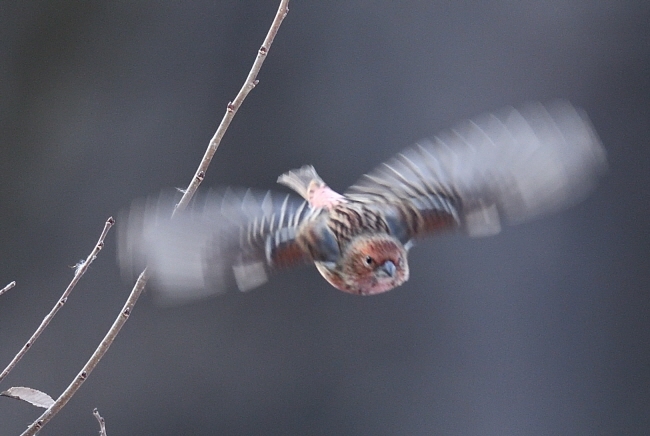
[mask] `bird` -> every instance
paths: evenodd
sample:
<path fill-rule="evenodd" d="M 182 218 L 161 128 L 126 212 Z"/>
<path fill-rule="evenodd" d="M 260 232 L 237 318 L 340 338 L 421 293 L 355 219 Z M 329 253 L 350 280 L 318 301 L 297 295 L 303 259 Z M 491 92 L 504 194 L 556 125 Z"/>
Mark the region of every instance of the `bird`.
<path fill-rule="evenodd" d="M 293 194 L 233 188 L 218 189 L 198 196 L 189 209 L 169 218 L 178 198 L 169 192 L 144 200 L 137 200 L 124 215 L 118 228 L 118 261 L 125 276 L 131 276 L 146 265 L 154 283 L 157 294 L 162 302 L 191 300 L 224 291 L 236 285 L 241 291 L 251 290 L 267 282 L 272 274 L 311 263 L 334 288 L 355 295 L 381 294 L 405 283 L 409 278 L 408 252 L 414 243 L 443 232 L 457 231 L 474 238 L 499 234 L 503 224 L 518 224 L 570 206 L 585 198 L 607 169 L 606 151 L 585 111 L 562 99 L 547 103 L 531 102 L 486 113 L 462 122 L 408 148 L 362 177 L 342 194 L 331 189 L 310 164 L 287 172 L 278 177 L 278 183 L 293 190 Z"/>

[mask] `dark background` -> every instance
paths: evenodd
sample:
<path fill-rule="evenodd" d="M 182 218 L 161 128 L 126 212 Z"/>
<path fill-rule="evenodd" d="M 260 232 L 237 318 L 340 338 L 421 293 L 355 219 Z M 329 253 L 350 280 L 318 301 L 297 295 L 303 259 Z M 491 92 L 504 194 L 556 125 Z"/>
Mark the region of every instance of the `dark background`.
<path fill-rule="evenodd" d="M 312 268 L 291 272 L 248 294 L 235 292 L 180 308 L 159 308 L 144 294 L 114 345 L 70 403 L 40 434 L 94 435 L 99 430 L 91 412 L 97 406 L 107 421 L 108 436 L 127 435 L 635 435 L 650 434 L 650 232 L 648 226 L 650 174 L 650 3 L 646 1 L 447 2 L 437 1 L 294 1 L 259 77 L 260 83 L 235 116 L 203 186 L 237 185 L 272 188 L 279 173 L 312 162 L 333 188 L 341 190 L 401 148 L 461 119 L 509 104 L 563 97 L 587 109 L 608 151 L 610 171 L 587 201 L 559 214 L 506 230 L 496 237 L 474 240 L 452 235 L 436 238 L 412 250 L 410 282 L 393 292 L 363 299 L 333 290 Z M 0 366 L 5 366 L 47 313 L 74 274 L 70 267 L 90 252 L 105 221 L 137 199 L 170 186 L 186 187 L 227 105 L 240 88 L 275 13 L 279 1 L 232 0 L 194 3 L 53 1 L 1 2 L 0 20 L 0 286 L 16 279 L 17 287 L 0 298 Z M 115 232 L 110 233 L 105 248 L 46 332 L 0 387 L 31 386 L 57 396 L 78 372 L 119 312 L 133 284 L 122 282 L 115 260 Z M 0 397 L 0 436 L 19 434 L 42 411 L 18 401 Z"/>

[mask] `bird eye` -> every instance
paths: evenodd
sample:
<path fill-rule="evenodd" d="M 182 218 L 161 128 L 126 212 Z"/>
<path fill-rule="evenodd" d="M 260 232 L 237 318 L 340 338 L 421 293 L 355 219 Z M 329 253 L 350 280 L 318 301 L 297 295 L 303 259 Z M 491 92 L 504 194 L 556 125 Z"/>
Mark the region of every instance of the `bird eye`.
<path fill-rule="evenodd" d="M 365 260 L 366 265 L 372 265 L 373 263 L 373 258 L 369 256 L 367 256 L 366 255 Z"/>

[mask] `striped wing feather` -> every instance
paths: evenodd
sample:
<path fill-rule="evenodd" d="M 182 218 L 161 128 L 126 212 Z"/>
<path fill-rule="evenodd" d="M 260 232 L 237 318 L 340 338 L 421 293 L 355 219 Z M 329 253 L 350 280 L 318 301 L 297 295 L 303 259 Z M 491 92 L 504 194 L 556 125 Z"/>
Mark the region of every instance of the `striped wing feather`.
<path fill-rule="evenodd" d="M 558 101 L 546 105 L 531 103 L 518 108 L 507 108 L 495 113 L 489 113 L 461 123 L 454 128 L 443 132 L 431 140 L 423 141 L 408 149 L 366 175 L 346 193 L 351 198 L 361 201 L 383 201 L 394 206 L 395 214 L 400 217 L 408 237 L 424 236 L 440 228 L 459 226 L 472 236 L 482 236 L 499 233 L 502 222 L 518 223 L 567 206 L 582 198 L 593 186 L 597 177 L 604 172 L 606 165 L 605 152 L 586 115 L 566 102 Z"/>
<path fill-rule="evenodd" d="M 199 195 L 187 210 L 170 219 L 171 212 L 179 197 L 171 193 L 165 193 L 154 199 L 134 204 L 118 229 L 119 235 L 118 255 L 122 270 L 135 273 L 148 264 L 156 295 L 163 302 L 181 302 L 224 291 L 236 284 L 243 292 L 265 283 L 271 272 L 310 261 L 309 255 L 303 252 L 295 241 L 296 228 L 314 212 L 300 199 L 291 195 L 245 190 L 227 189 Z"/>

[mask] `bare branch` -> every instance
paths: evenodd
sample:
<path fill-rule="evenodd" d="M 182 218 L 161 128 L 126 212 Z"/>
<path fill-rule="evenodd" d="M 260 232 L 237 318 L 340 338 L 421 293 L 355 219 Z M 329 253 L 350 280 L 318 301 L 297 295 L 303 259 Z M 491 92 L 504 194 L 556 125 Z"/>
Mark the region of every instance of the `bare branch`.
<path fill-rule="evenodd" d="M 4 287 L 5 288 L 0 289 L 0 296 L 7 292 L 9 290 L 13 288 L 16 284 L 16 282 L 14 281 L 12 281 Z"/>
<path fill-rule="evenodd" d="M 209 165 L 232 119 L 246 97 L 258 82 L 256 78 L 282 22 L 288 12 L 288 6 L 289 0 L 282 0 L 269 30 L 243 86 L 233 101 L 228 104 L 226 112 L 213 137 L 210 142 L 195 174 L 174 211 L 182 211 L 187 205 L 203 180 Z M 125 323 L 144 288 L 148 279 L 147 268 L 144 269 L 138 278 L 123 308 L 104 338 L 86 364 L 72 382 L 50 408 L 46 411 L 23 432 L 21 436 L 33 436 L 58 413 L 67 403 L 80 387 L 102 358 Z"/>
<path fill-rule="evenodd" d="M 228 103 L 226 111 L 215 133 L 208 146 L 194 177 L 188 187 L 178 204 L 174 213 L 178 210 L 183 210 L 187 205 L 200 185 L 204 178 L 208 167 L 219 145 L 235 114 L 249 93 L 258 83 L 257 76 L 267 55 L 273 41 L 283 20 L 289 11 L 288 6 L 289 0 L 281 0 L 278 10 L 274 19 L 254 62 L 252 67 L 241 89 L 232 102 Z"/>
<path fill-rule="evenodd" d="M 105 422 L 104 418 L 100 415 L 97 408 L 93 409 L 93 414 L 97 420 L 99 424 L 100 428 L 99 435 L 102 436 L 107 436 L 107 435 L 105 427 Z"/>
<path fill-rule="evenodd" d="M 106 222 L 98 240 L 95 246 L 85 261 L 76 268 L 74 277 L 57 302 L 33 334 L 4 370 L 0 374 L 0 382 L 4 379 L 22 358 L 49 324 L 56 314 L 65 303 L 68 297 L 74 288 L 103 247 L 105 238 L 108 232 L 115 222 L 113 218 L 109 217 Z"/>

